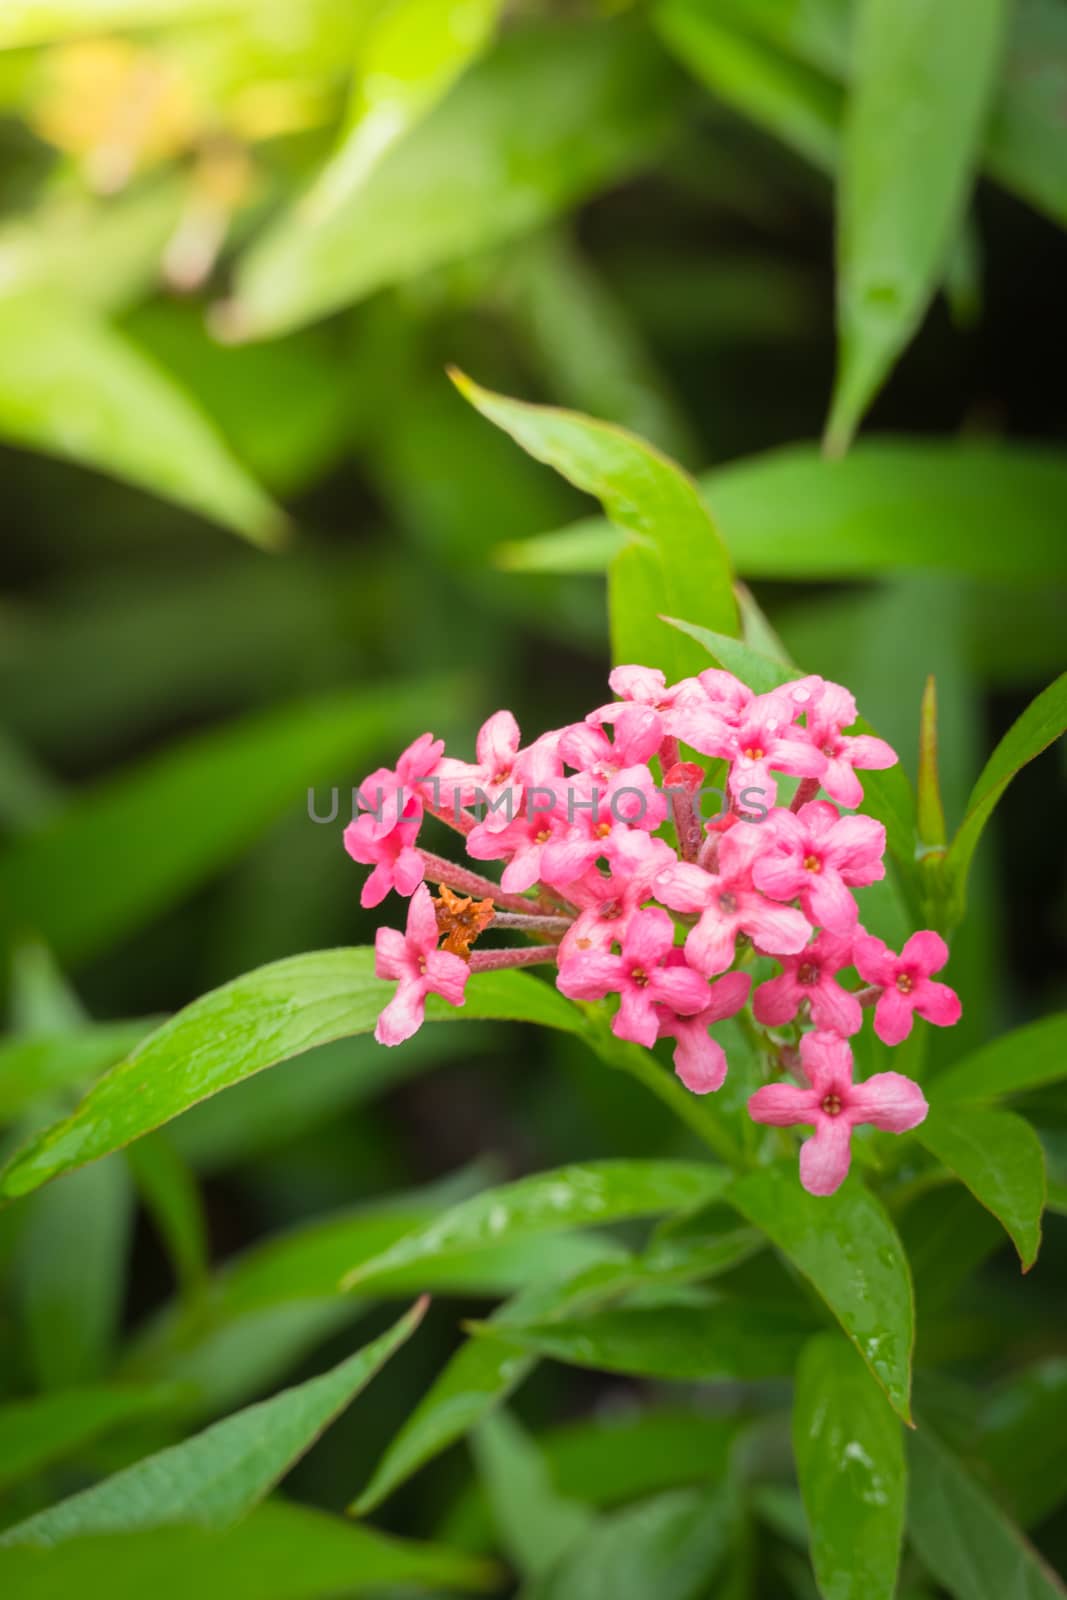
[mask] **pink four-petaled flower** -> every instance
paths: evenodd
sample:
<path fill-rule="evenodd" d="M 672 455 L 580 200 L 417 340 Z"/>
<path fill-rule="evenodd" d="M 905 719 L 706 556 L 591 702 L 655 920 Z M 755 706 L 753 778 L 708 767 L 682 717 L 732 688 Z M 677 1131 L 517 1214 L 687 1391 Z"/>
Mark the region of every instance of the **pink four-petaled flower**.
<path fill-rule="evenodd" d="M 572 999 L 595 1000 L 617 992 L 621 1003 L 612 1023 L 612 1031 L 619 1037 L 650 1047 L 658 1036 L 662 1016 L 659 1006 L 673 1013 L 696 1014 L 708 1003 L 708 984 L 702 976 L 687 965 L 669 961 L 673 947 L 674 926 L 669 915 L 657 907 L 636 912 L 629 920 L 621 941 L 621 954 L 592 950 L 571 952 L 561 965 L 557 982 L 560 991 Z"/>
<path fill-rule="evenodd" d="M 800 1148 L 800 1177 L 805 1188 L 814 1195 L 830 1195 L 844 1182 L 849 1170 L 851 1133 L 856 1124 L 869 1124 L 886 1131 L 901 1133 L 917 1126 L 926 1117 L 928 1105 L 919 1086 L 903 1075 L 892 1071 L 876 1074 L 860 1084 L 853 1084 L 852 1051 L 847 1041 L 830 1032 L 809 1032 L 800 1041 L 800 1060 L 809 1087 L 783 1083 L 766 1085 L 750 1097 L 747 1108 L 754 1121 L 778 1126 L 809 1125 L 816 1131 Z"/>
<path fill-rule="evenodd" d="M 836 974 L 852 961 L 852 939 L 824 931 L 801 951 L 777 956 L 784 971 L 757 987 L 753 997 L 753 1011 L 757 1020 L 767 1026 L 780 1026 L 793 1020 L 805 1000 L 809 1003 L 812 1021 L 817 1029 L 834 1031 L 848 1038 L 862 1027 L 862 1010 L 858 999 L 836 981 Z"/>
<path fill-rule="evenodd" d="M 849 888 L 866 886 L 884 877 L 885 828 L 880 822 L 865 816 L 841 816 L 830 802 L 815 800 L 802 806 L 797 813 L 777 808 L 763 825 L 768 831 L 768 846 L 753 863 L 752 876 L 756 887 L 781 902 L 799 898 L 801 906 L 812 923 L 837 934 L 847 934 L 857 925 L 857 903 Z"/>
<path fill-rule="evenodd" d="M 914 1012 L 937 1026 L 951 1026 L 961 1018 L 961 1004 L 954 990 L 944 983 L 932 980 L 930 974 L 938 972 L 947 962 L 949 953 L 946 943 L 936 932 L 926 930 L 915 933 L 905 943 L 898 957 L 879 939 L 861 930 L 853 943 L 853 961 L 861 977 L 883 990 L 875 1005 L 874 1028 L 879 1038 L 888 1045 L 900 1044 L 911 1033 Z"/>
<path fill-rule="evenodd" d="M 726 1079 L 727 1059 L 723 1048 L 708 1032 L 709 1025 L 736 1014 L 747 999 L 751 981 L 749 974 L 727 973 L 709 985 L 709 1003 L 699 1012 L 686 1016 L 659 1007 L 659 1036 L 676 1040 L 673 1060 L 676 1074 L 692 1093 L 704 1094 L 718 1090 Z M 673 951 L 669 961 L 685 960 L 681 951 Z"/>

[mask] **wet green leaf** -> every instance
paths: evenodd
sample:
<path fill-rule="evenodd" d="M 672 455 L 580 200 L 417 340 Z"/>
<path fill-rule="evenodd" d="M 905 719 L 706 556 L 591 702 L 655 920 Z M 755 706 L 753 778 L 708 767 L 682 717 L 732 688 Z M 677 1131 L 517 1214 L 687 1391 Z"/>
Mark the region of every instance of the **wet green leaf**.
<path fill-rule="evenodd" d="M 1012 1112 L 958 1103 L 941 1103 L 933 1090 L 929 1115 L 916 1131 L 916 1137 L 966 1185 L 978 1201 L 1000 1220 L 1016 1246 L 1025 1272 L 1036 1260 L 1041 1240 L 1041 1220 L 1046 1198 L 1045 1159 L 1040 1141 L 1028 1121 Z"/>
<path fill-rule="evenodd" d="M 332 1039 L 372 1030 L 389 988 L 374 976 L 373 949 L 340 949 L 287 958 L 239 978 L 187 1006 L 96 1083 L 70 1117 L 41 1133 L 11 1160 L 0 1176 L 0 1194 L 9 1198 L 27 1193 L 58 1175 L 91 1162 L 166 1123 L 191 1106 L 255 1073 Z M 553 989 L 525 972 L 504 971 L 473 975 L 462 1011 L 432 997 L 426 1011 L 431 1018 L 485 1017 L 531 1021 L 581 1032 L 581 1013 Z"/>
<path fill-rule="evenodd" d="M 709 1164 L 663 1161 L 601 1161 L 555 1169 L 483 1192 L 443 1213 L 430 1227 L 415 1231 L 379 1255 L 351 1270 L 343 1286 L 367 1292 L 381 1276 L 422 1263 L 430 1265 L 476 1247 L 504 1243 L 508 1240 L 669 1211 L 709 1201 L 721 1194 L 727 1180 L 725 1169 Z"/>
<path fill-rule="evenodd" d="M 421 1301 L 386 1333 L 330 1371 L 223 1420 L 201 1433 L 146 1459 L 0 1533 L 0 1548 L 23 1545 L 54 1546 L 84 1534 L 126 1532 L 188 1521 L 217 1529 L 240 1519 L 262 1500 L 330 1423 L 344 1410 L 416 1328 L 426 1308 Z"/>
<path fill-rule="evenodd" d="M 907 1422 L 910 1418 L 911 1357 L 914 1338 L 913 1292 L 908 1262 L 896 1231 L 879 1201 L 853 1176 L 831 1197 L 814 1197 L 802 1189 L 794 1165 L 763 1168 L 736 1180 L 724 1196 L 749 1221 L 760 1228 L 820 1294 L 887 1393 L 894 1408 Z"/>
<path fill-rule="evenodd" d="M 855 1351 L 838 1334 L 819 1335 L 805 1346 L 797 1371 L 792 1430 L 794 1453 L 811 1536 L 812 1556 L 821 1594 L 829 1600 L 894 1600 L 905 1514 L 906 1474 L 901 1424 Z"/>

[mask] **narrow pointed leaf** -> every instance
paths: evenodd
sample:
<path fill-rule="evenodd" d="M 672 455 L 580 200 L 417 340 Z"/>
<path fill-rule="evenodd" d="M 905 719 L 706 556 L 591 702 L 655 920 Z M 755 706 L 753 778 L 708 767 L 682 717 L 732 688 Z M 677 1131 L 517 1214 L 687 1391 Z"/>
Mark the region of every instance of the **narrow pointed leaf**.
<path fill-rule="evenodd" d="M 185 506 L 261 545 L 274 546 L 285 533 L 285 519 L 233 456 L 210 420 L 167 374 L 155 368 L 125 336 L 68 297 L 41 291 L 7 298 L 0 302 L 0 434 L 7 442 L 67 458 L 132 483 Z"/>
<path fill-rule="evenodd" d="M 816 1289 L 851 1339 L 905 1421 L 910 1421 L 911 1358 L 914 1339 L 914 1310 L 912 1284 L 907 1258 L 891 1221 L 877 1199 L 853 1176 L 832 1197 L 814 1197 L 802 1189 L 794 1167 L 777 1166 L 760 1169 L 733 1182 L 725 1197 L 749 1222 L 762 1229 L 780 1252 Z"/>
<path fill-rule="evenodd" d="M 806 1344 L 797 1369 L 792 1426 L 794 1454 L 810 1532 L 813 1563 L 821 1594 L 832 1600 L 894 1600 L 906 1503 L 906 1473 L 901 1424 L 855 1351 L 838 1334 L 824 1334 Z"/>
<path fill-rule="evenodd" d="M 1028 1121 L 1012 1112 L 954 1103 L 943 1105 L 934 1095 L 926 1121 L 916 1130 L 916 1137 L 963 1182 L 979 1202 L 1002 1222 L 1016 1247 L 1025 1272 L 1037 1258 L 1041 1240 L 1041 1220 L 1046 1198 L 1045 1158 L 1041 1143 Z"/>
<path fill-rule="evenodd" d="M 76 1452 L 111 1429 L 175 1407 L 182 1400 L 182 1390 L 174 1384 L 119 1384 L 72 1388 L 0 1405 L 0 1490 Z"/>
<path fill-rule="evenodd" d="M 945 0 L 933 7 L 920 0 L 862 0 L 856 19 L 855 72 L 846 114 L 838 199 L 838 287 L 839 365 L 826 441 L 835 454 L 843 452 L 865 410 L 917 327 L 942 276 L 951 247 L 960 232 L 976 170 L 1002 52 L 1007 14 L 1006 0 Z"/>
<path fill-rule="evenodd" d="M 66 1089 L 79 1088 L 119 1061 L 158 1025 L 158 1019 L 145 1018 L 140 1020 L 87 1024 L 43 1036 L 10 1038 L 0 1043 L 0 1123 L 13 1121 L 37 1100 L 44 1100 Z"/>
<path fill-rule="evenodd" d="M 628 535 L 632 545 L 621 552 L 612 576 L 613 647 L 615 659 L 662 666 L 671 679 L 694 669 L 695 652 L 653 632 L 658 642 L 655 658 L 632 655 L 632 630 L 639 629 L 642 640 L 647 622 L 656 630 L 656 613 L 676 615 L 695 611 L 697 622 L 735 636 L 740 628 L 728 556 L 694 481 L 650 445 L 619 428 L 575 413 L 521 402 L 486 391 L 459 374 L 454 376 L 459 389 L 481 413 L 509 433 L 528 453 L 554 467 L 576 487 L 600 499 L 609 518 Z"/>
<path fill-rule="evenodd" d="M 477 1592 L 498 1587 L 498 1573 L 488 1563 L 440 1546 L 393 1538 L 302 1506 L 277 1501 L 256 1508 L 241 1523 L 221 1530 L 182 1526 L 74 1537 L 51 1549 L 23 1547 L 0 1548 L 0 1589 L 23 1600 L 63 1600 L 73 1594 L 108 1595 L 110 1600 L 188 1600 L 191 1594 L 199 1600 L 336 1600 L 337 1596 L 381 1595 L 399 1587 L 405 1592 L 436 1594 L 443 1588 Z"/>
<path fill-rule="evenodd" d="M 705 1490 L 675 1490 L 600 1519 L 585 1538 L 546 1577 L 531 1588 L 530 1600 L 597 1600 L 601 1597 L 617 1600 L 702 1600 L 729 1551 L 729 1520 L 725 1503 Z"/>
<path fill-rule="evenodd" d="M 721 1302 L 706 1307 L 679 1305 L 622 1308 L 538 1323 L 488 1322 L 470 1325 L 480 1337 L 490 1337 L 522 1351 L 593 1370 L 676 1382 L 739 1381 L 788 1376 L 813 1325 L 810 1317 L 792 1310 Z"/>
<path fill-rule="evenodd" d="M 957 917 L 962 915 L 966 900 L 966 886 L 972 860 L 981 835 L 1001 796 L 1016 774 L 1067 730 L 1067 673 L 1063 673 L 1029 705 L 997 745 L 974 786 L 963 821 L 950 845 L 946 866 L 954 896 Z"/>
<path fill-rule="evenodd" d="M 0 1177 L 0 1197 L 26 1194 L 54 1177 L 95 1160 L 166 1123 L 196 1103 L 261 1070 L 327 1041 L 371 1030 L 391 988 L 374 976 L 374 952 L 370 949 L 340 949 L 287 958 L 247 974 L 193 1002 L 137 1047 L 134 1052 L 97 1082 L 70 1117 L 41 1133 L 9 1162 Z M 582 1014 L 553 989 L 528 973 L 505 971 L 473 975 L 462 1010 L 431 998 L 426 1014 L 433 1019 L 482 1018 L 525 1020 L 581 1033 Z"/>
<path fill-rule="evenodd" d="M 0 1534 L 0 1546 L 56 1545 L 83 1534 L 125 1532 L 187 1521 L 218 1529 L 238 1520 L 260 1502 L 414 1331 L 426 1308 L 421 1301 L 386 1333 L 329 1372 L 222 1420 L 203 1432 L 130 1467 Z"/>
<path fill-rule="evenodd" d="M 280 332 L 359 300 L 381 288 L 520 237 L 653 158 L 678 119 L 679 85 L 669 60 L 654 49 L 645 30 L 625 17 L 617 21 L 517 29 L 501 40 L 407 136 L 397 141 L 348 199 L 318 225 L 299 215 L 286 217 L 251 249 L 240 265 L 232 317 L 235 328 L 254 337 Z"/>
<path fill-rule="evenodd" d="M 427 1228 L 415 1232 L 347 1274 L 343 1286 L 367 1291 L 382 1276 L 423 1263 L 430 1265 L 471 1249 L 523 1237 L 680 1209 L 713 1200 L 721 1194 L 729 1176 L 722 1167 L 670 1161 L 602 1161 L 556 1169 L 489 1190 L 451 1208 Z"/>
<path fill-rule="evenodd" d="M 927 680 L 920 711 L 920 738 L 916 809 L 918 838 L 923 845 L 929 847 L 945 846 L 947 836 L 941 792 L 938 759 L 938 726 L 936 680 L 931 674 Z"/>
<path fill-rule="evenodd" d="M 553 1484 L 549 1467 L 537 1444 L 506 1410 L 487 1417 L 473 1433 L 472 1447 L 502 1547 L 523 1577 L 533 1579 L 551 1569 L 567 1550 L 587 1535 L 595 1520 L 590 1507 L 561 1495 Z"/>
<path fill-rule="evenodd" d="M 908 1521 L 909 1537 L 924 1566 L 956 1600 L 1059 1600 L 1067 1591 L 1022 1534 L 985 1491 L 970 1476 L 927 1424 L 919 1428 L 909 1441 L 909 1488 Z"/>
<path fill-rule="evenodd" d="M 981 1102 L 1026 1091 L 1067 1077 L 1067 1012 L 1061 1012 L 1001 1035 L 960 1060 L 938 1075 L 932 1087 L 932 1096 L 940 1107 L 947 1102 Z"/>
<path fill-rule="evenodd" d="M 698 489 L 712 511 L 735 568 L 741 578 L 842 579 L 921 569 L 948 570 L 1008 583 L 1030 583 L 1036 570 L 1052 578 L 1067 577 L 1067 543 L 1061 536 L 1067 508 L 1067 466 L 1055 452 L 1040 447 L 895 437 L 861 439 L 843 460 L 829 461 L 811 445 L 793 445 L 751 456 L 699 475 Z M 498 562 L 508 570 L 571 573 L 605 572 L 623 537 L 605 521 L 586 519 L 558 532 L 541 534 L 499 547 Z"/>

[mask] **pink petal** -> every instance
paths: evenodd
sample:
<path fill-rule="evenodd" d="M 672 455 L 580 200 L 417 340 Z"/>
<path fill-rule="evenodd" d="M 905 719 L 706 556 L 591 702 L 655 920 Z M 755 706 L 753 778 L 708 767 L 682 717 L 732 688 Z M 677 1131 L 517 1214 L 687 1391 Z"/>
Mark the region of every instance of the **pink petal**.
<path fill-rule="evenodd" d="M 828 1093 L 837 1092 L 844 1100 L 851 1091 L 853 1064 L 853 1052 L 846 1039 L 833 1032 L 816 1030 L 804 1034 L 800 1042 L 801 1065 L 807 1078 L 820 1100 Z"/>
<path fill-rule="evenodd" d="M 753 997 L 753 1012 L 757 1021 L 766 1026 L 780 1026 L 794 1018 L 807 991 L 797 983 L 794 972 L 787 972 L 758 986 Z"/>
<path fill-rule="evenodd" d="M 649 973 L 665 958 L 673 946 L 674 924 L 667 912 L 657 907 L 638 912 L 630 921 L 623 944 L 623 957 L 626 963 L 642 967 Z"/>
<path fill-rule="evenodd" d="M 570 999 L 595 1000 L 619 990 L 623 983 L 624 964 L 618 956 L 597 951 L 586 951 L 567 959 L 560 967 L 556 981 L 558 990 Z"/>
<path fill-rule="evenodd" d="M 379 978 L 394 980 L 408 976 L 410 959 L 406 937 L 397 930 L 390 927 L 378 927 L 375 937 L 375 973 Z"/>
<path fill-rule="evenodd" d="M 691 863 L 677 862 L 655 876 L 652 885 L 652 892 L 663 904 L 674 910 L 691 913 L 704 910 L 710 903 L 718 882 L 701 868 Z"/>
<path fill-rule="evenodd" d="M 425 868 L 423 860 L 416 850 L 405 847 L 398 856 L 393 873 L 393 886 L 397 893 L 405 897 L 411 895 L 425 877 Z"/>
<path fill-rule="evenodd" d="M 849 738 L 846 742 L 848 757 L 854 767 L 871 770 L 882 770 L 897 764 L 898 758 L 896 753 L 886 741 L 871 735 L 859 735 Z"/>
<path fill-rule="evenodd" d="M 649 1047 L 654 1044 L 658 1035 L 658 1018 L 647 991 L 630 984 L 622 991 L 619 1009 L 612 1023 L 612 1032 L 618 1037 Z"/>
<path fill-rule="evenodd" d="M 383 901 L 392 886 L 392 874 L 388 866 L 383 862 L 378 864 L 365 881 L 361 889 L 360 904 L 365 909 L 373 909 Z M 378 976 L 395 976 L 395 974 L 380 974 Z"/>
<path fill-rule="evenodd" d="M 799 851 L 787 851 L 772 848 L 755 860 L 752 869 L 752 881 L 761 892 L 780 901 L 788 901 L 796 898 L 807 885 L 810 874 L 805 870 Z"/>
<path fill-rule="evenodd" d="M 884 875 L 883 858 L 886 846 L 885 825 L 872 818 L 862 816 L 840 817 L 833 828 L 829 840 L 829 860 L 852 884 L 869 883 Z"/>
<path fill-rule="evenodd" d="M 411 982 L 401 983 L 394 997 L 379 1015 L 375 1029 L 375 1038 L 380 1044 L 392 1046 L 402 1043 L 419 1029 L 424 1019 L 424 990 L 421 982 Z"/>
<path fill-rule="evenodd" d="M 904 995 L 892 984 L 884 990 L 875 1007 L 874 1032 L 886 1044 L 892 1046 L 900 1044 L 911 1032 L 913 1020 L 913 1009 L 911 998 Z"/>
<path fill-rule="evenodd" d="M 614 668 L 609 675 L 608 681 L 613 693 L 625 700 L 634 700 L 654 704 L 659 703 L 666 696 L 666 680 L 662 671 L 638 665 L 622 665 Z"/>
<path fill-rule="evenodd" d="M 852 962 L 865 982 L 887 988 L 894 985 L 898 967 L 898 960 L 881 940 L 859 928 L 853 940 Z"/>
<path fill-rule="evenodd" d="M 848 1098 L 847 1111 L 853 1123 L 866 1122 L 886 1131 L 899 1133 L 913 1128 L 923 1121 L 928 1111 L 927 1102 L 919 1086 L 905 1075 L 892 1071 L 877 1073 L 854 1088 Z"/>
<path fill-rule="evenodd" d="M 500 710 L 487 719 L 477 736 L 476 747 L 478 763 L 483 769 L 485 778 L 491 781 L 501 772 L 509 772 L 520 743 L 520 729 L 512 713 L 507 710 Z"/>
<path fill-rule="evenodd" d="M 691 967 L 711 978 L 727 970 L 734 957 L 737 919 L 709 909 L 704 913 L 696 926 L 690 930 L 685 942 L 685 956 Z"/>
<path fill-rule="evenodd" d="M 854 995 L 841 988 L 833 979 L 825 977 L 811 994 L 811 1014 L 817 1029 L 832 1032 L 849 1037 L 859 1032 L 862 1026 L 862 1008 Z"/>
<path fill-rule="evenodd" d="M 938 1026 L 951 1026 L 959 1021 L 962 1011 L 961 1003 L 957 994 L 950 986 L 934 980 L 924 979 L 917 984 L 913 994 L 915 1010 L 926 1020 Z"/>
<path fill-rule="evenodd" d="M 805 947 L 812 932 L 811 925 L 803 913 L 794 908 L 763 901 L 759 904 L 745 906 L 740 921 L 741 928 L 764 953 L 772 955 L 795 955 Z"/>
<path fill-rule="evenodd" d="M 440 995 L 450 1004 L 457 1007 L 463 1005 L 465 985 L 470 974 L 469 966 L 462 958 L 449 951 L 432 951 L 425 959 L 425 980 L 427 989 Z"/>
<path fill-rule="evenodd" d="M 939 934 L 931 930 L 921 930 L 910 937 L 903 947 L 901 954 L 901 963 L 919 968 L 924 976 L 940 970 L 947 962 L 949 958 L 948 946 Z"/>
<path fill-rule="evenodd" d="M 847 1177 L 850 1165 L 850 1148 L 851 1126 L 846 1115 L 830 1116 L 824 1115 L 819 1117 L 814 1135 L 803 1143 L 800 1153 L 800 1177 L 804 1188 L 813 1195 L 826 1196 L 835 1192 Z"/>
<path fill-rule="evenodd" d="M 716 1091 L 723 1085 L 727 1072 L 727 1059 L 722 1047 L 706 1033 L 706 1029 L 686 1027 L 679 1031 L 673 1057 L 676 1074 L 689 1090 L 698 1095 Z"/>
<path fill-rule="evenodd" d="M 847 934 L 856 924 L 858 917 L 858 905 L 839 875 L 833 868 L 827 868 L 820 873 L 808 875 L 808 909 L 813 921 L 825 929 L 837 933 Z"/>
<path fill-rule="evenodd" d="M 782 738 L 773 740 L 767 757 L 776 769 L 798 776 L 821 777 L 827 765 L 827 759 L 822 750 L 806 740 L 799 738 Z"/>
<path fill-rule="evenodd" d="M 713 983 L 710 988 L 710 1000 L 705 1013 L 708 1021 L 718 1021 L 733 1015 L 743 1006 L 748 997 L 751 986 L 751 976 L 746 973 L 736 972 L 727 974 Z"/>
<path fill-rule="evenodd" d="M 848 762 L 840 757 L 828 758 L 827 766 L 820 781 L 825 790 L 838 804 L 850 808 L 858 806 L 864 798 L 864 792 L 861 784 Z"/>
<path fill-rule="evenodd" d="M 669 1007 L 681 1015 L 700 1013 L 707 1007 L 709 992 L 708 982 L 704 976 L 686 965 L 661 968 L 653 973 L 649 985 L 650 995 L 653 1000 Z"/>
<path fill-rule="evenodd" d="M 789 1126 L 799 1124 L 814 1125 L 818 1116 L 819 1098 L 811 1091 L 784 1082 L 763 1086 L 749 1098 L 748 1105 L 749 1114 L 754 1121 L 764 1124 L 779 1126 Z"/>
<path fill-rule="evenodd" d="M 425 954 L 436 949 L 438 934 L 436 915 L 429 889 L 422 883 L 412 896 L 409 905 L 407 924 L 407 939 L 409 946 Z"/>
<path fill-rule="evenodd" d="M 852 694 L 844 686 L 826 680 L 816 701 L 815 714 L 818 723 L 840 729 L 849 727 L 856 721 L 857 715 L 856 703 Z"/>

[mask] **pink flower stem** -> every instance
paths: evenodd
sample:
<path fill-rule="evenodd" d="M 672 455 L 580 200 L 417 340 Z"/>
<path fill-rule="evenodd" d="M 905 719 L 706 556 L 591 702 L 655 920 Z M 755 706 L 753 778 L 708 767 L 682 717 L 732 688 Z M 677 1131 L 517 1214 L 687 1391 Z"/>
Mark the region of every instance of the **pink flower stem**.
<path fill-rule="evenodd" d="M 815 799 L 818 793 L 820 785 L 819 778 L 808 777 L 803 779 L 797 789 L 790 806 L 790 810 L 795 813 L 804 805 Z"/>
<path fill-rule="evenodd" d="M 491 898 L 495 904 L 521 911 L 528 909 L 530 902 L 518 895 L 505 893 L 497 883 L 418 846 L 418 853 L 424 862 L 426 878 L 433 883 L 443 883 L 456 892 L 482 898 Z"/>
<path fill-rule="evenodd" d="M 691 794 L 680 785 L 671 785 L 669 797 L 680 851 L 684 859 L 689 862 L 696 861 L 702 842 L 703 830 L 701 820 L 695 813 Z M 659 757 L 665 783 L 672 769 L 679 764 L 679 746 L 676 738 L 668 735 L 661 743 Z"/>
<path fill-rule="evenodd" d="M 485 972 L 532 965 L 538 963 L 555 962 L 558 954 L 558 946 L 537 946 L 472 952 L 469 965 L 472 972 Z"/>
<path fill-rule="evenodd" d="M 425 811 L 457 832 L 464 836 L 468 835 L 477 824 L 477 819 L 473 814 L 458 806 L 434 806 L 427 796 L 422 795 Z"/>
<path fill-rule="evenodd" d="M 868 1007 L 874 1005 L 883 993 L 883 989 L 877 985 L 869 985 L 853 992 L 861 1007 Z"/>
<path fill-rule="evenodd" d="M 512 929 L 528 933 L 545 933 L 558 936 L 566 933 L 571 925 L 572 919 L 563 916 L 543 915 L 525 915 L 519 912 L 495 912 L 491 926 Z"/>

